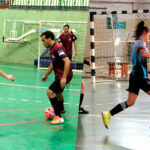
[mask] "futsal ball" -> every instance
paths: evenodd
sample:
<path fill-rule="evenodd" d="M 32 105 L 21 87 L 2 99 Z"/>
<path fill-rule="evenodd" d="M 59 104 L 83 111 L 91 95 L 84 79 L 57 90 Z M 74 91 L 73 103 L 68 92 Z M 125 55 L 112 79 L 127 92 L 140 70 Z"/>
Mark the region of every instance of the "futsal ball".
<path fill-rule="evenodd" d="M 50 108 L 46 108 L 45 111 L 45 116 L 47 120 L 50 120 L 54 118 L 55 117 L 55 113 L 53 108 L 52 107 Z"/>

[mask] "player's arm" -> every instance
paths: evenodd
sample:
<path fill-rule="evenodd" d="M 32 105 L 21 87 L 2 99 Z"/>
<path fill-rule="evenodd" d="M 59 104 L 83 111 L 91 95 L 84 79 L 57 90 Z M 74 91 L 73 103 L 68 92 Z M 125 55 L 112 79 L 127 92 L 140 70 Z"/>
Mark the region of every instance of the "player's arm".
<path fill-rule="evenodd" d="M 15 81 L 14 80 L 16 79 L 11 75 L 9 75 L 5 74 L 1 69 L 0 72 L 0 76 L 1 76 L 9 80 Z"/>
<path fill-rule="evenodd" d="M 63 76 L 61 80 L 61 87 L 64 88 L 66 84 L 66 80 L 70 67 L 71 62 L 69 58 L 67 57 L 66 57 L 62 59 L 64 62 L 64 71 Z"/>
<path fill-rule="evenodd" d="M 58 41 L 63 47 L 63 44 L 61 40 L 61 34 L 58 39 Z"/>
<path fill-rule="evenodd" d="M 71 62 L 68 57 L 66 57 L 62 59 L 64 62 L 64 70 L 63 77 L 61 78 L 66 78 L 68 74 L 70 68 L 70 64 Z"/>
<path fill-rule="evenodd" d="M 147 72 L 149 75 L 150 73 L 150 69 L 148 67 Z"/>
<path fill-rule="evenodd" d="M 46 81 L 48 76 L 53 70 L 53 64 L 52 61 L 48 69 L 44 75 L 43 76 L 41 80 L 42 81 Z"/>
<path fill-rule="evenodd" d="M 72 33 L 73 34 L 72 39 L 74 45 L 75 51 L 75 55 L 77 55 L 77 42 L 76 44 L 77 37 Z"/>
<path fill-rule="evenodd" d="M 145 51 L 144 49 L 140 49 L 140 53 L 142 57 L 149 58 L 150 58 L 150 53 Z"/>
<path fill-rule="evenodd" d="M 77 54 L 77 45 L 76 41 L 72 42 L 74 43 L 75 53 L 76 56 Z"/>

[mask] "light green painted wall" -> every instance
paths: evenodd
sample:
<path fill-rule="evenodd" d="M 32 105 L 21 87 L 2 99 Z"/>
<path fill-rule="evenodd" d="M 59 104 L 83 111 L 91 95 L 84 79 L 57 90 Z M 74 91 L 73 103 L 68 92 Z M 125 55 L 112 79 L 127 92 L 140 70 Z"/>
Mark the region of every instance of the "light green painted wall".
<path fill-rule="evenodd" d="M 88 16 L 88 12 L 84 11 L 86 12 L 80 11 L 82 12 L 76 11 L 47 11 L 27 10 L 10 10 L 4 9 L 6 10 L 0 10 L 0 37 L 2 40 L 3 34 L 4 26 L 3 24 L 5 19 L 20 20 L 37 20 L 35 21 L 42 20 L 47 20 L 52 21 L 50 20 L 60 21 L 58 20 L 67 21 L 87 21 Z M 33 64 L 34 59 L 37 58 L 38 54 L 38 41 L 39 35 L 36 33 L 31 36 L 31 35 L 27 38 L 28 40 L 29 41 L 25 44 L 9 44 L 9 48 L 5 48 L 4 43 L 0 39 L 0 62 L 12 63 L 23 64 Z M 76 61 L 80 61 L 81 63 L 84 53 L 85 45 L 85 41 L 81 43 L 78 41 L 79 42 L 78 46 L 79 48 L 82 44 L 82 50 L 80 50 L 76 59 Z M 81 33 L 83 37 L 86 37 L 86 29 L 87 25 L 85 25 L 82 30 L 83 30 L 83 33 Z"/>

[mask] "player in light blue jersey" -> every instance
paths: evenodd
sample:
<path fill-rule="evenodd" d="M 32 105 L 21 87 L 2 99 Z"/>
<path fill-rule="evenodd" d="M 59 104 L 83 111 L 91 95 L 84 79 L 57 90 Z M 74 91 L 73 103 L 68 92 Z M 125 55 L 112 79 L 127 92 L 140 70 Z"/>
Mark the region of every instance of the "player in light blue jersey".
<path fill-rule="evenodd" d="M 148 48 L 147 50 L 146 44 L 149 40 L 150 30 L 149 31 L 148 27 L 144 26 L 144 22 L 142 20 L 137 26 L 136 30 L 135 31 L 135 36 L 136 40 L 132 47 L 132 49 L 131 58 L 133 67 L 132 71 L 130 75 L 129 84 L 129 88 L 127 89 L 129 93 L 128 99 L 124 102 L 121 103 L 117 105 L 112 109 L 110 111 L 106 111 L 102 112 L 102 116 L 104 124 L 106 128 L 109 128 L 109 122 L 112 116 L 120 112 L 133 105 L 134 105 L 139 93 L 140 88 L 141 89 L 145 92 L 150 95 L 150 79 L 148 79 L 148 73 L 150 73 L 150 71 L 148 71 L 147 64 L 147 58 L 150 58 L 150 54 Z"/>

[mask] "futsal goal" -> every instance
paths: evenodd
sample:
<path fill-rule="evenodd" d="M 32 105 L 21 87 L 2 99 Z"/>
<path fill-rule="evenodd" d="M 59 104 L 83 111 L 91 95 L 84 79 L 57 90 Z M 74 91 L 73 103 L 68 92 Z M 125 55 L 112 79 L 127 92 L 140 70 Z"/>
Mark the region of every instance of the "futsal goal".
<path fill-rule="evenodd" d="M 135 41 L 134 34 L 134 32 L 138 23 L 142 20 L 144 21 L 146 26 L 150 27 L 150 15 L 149 10 L 144 10 L 140 11 L 138 10 L 134 10 L 131 12 L 124 11 L 120 12 L 104 12 L 98 13 L 94 12 L 90 12 L 90 22 L 91 50 L 91 59 L 93 66 L 92 64 L 91 74 L 93 83 L 95 83 L 101 81 L 106 81 L 110 79 L 113 80 L 127 80 L 132 68 L 130 54 L 131 56 L 131 50 L 132 46 Z M 150 42 L 148 42 L 148 47 L 150 47 Z M 148 62 L 150 62 L 149 59 Z"/>
<path fill-rule="evenodd" d="M 74 56 L 74 53 L 73 54 L 73 57 L 72 68 L 76 70 L 82 70 L 83 68 L 83 63 L 85 44 L 85 40 L 87 28 L 87 22 L 83 21 L 46 21 L 42 20 L 38 21 L 30 20 L 5 20 L 4 23 L 4 33 L 3 40 L 5 47 L 7 47 L 11 44 L 21 44 L 20 48 L 28 48 L 32 49 L 31 53 L 36 52 L 38 53 L 36 54 L 35 55 L 36 59 L 35 63 L 37 66 L 37 70 L 43 69 L 47 69 L 49 65 L 51 62 L 49 53 L 51 49 L 46 49 L 43 45 L 40 37 L 41 33 L 49 30 L 53 32 L 55 35 L 55 39 L 57 42 L 59 37 L 62 32 L 63 32 L 63 28 L 64 24 L 69 24 L 70 27 L 70 31 L 74 33 L 77 38 L 77 42 L 76 40 L 78 52 L 77 56 Z M 73 51 L 74 52 L 74 45 L 73 47 Z"/>

